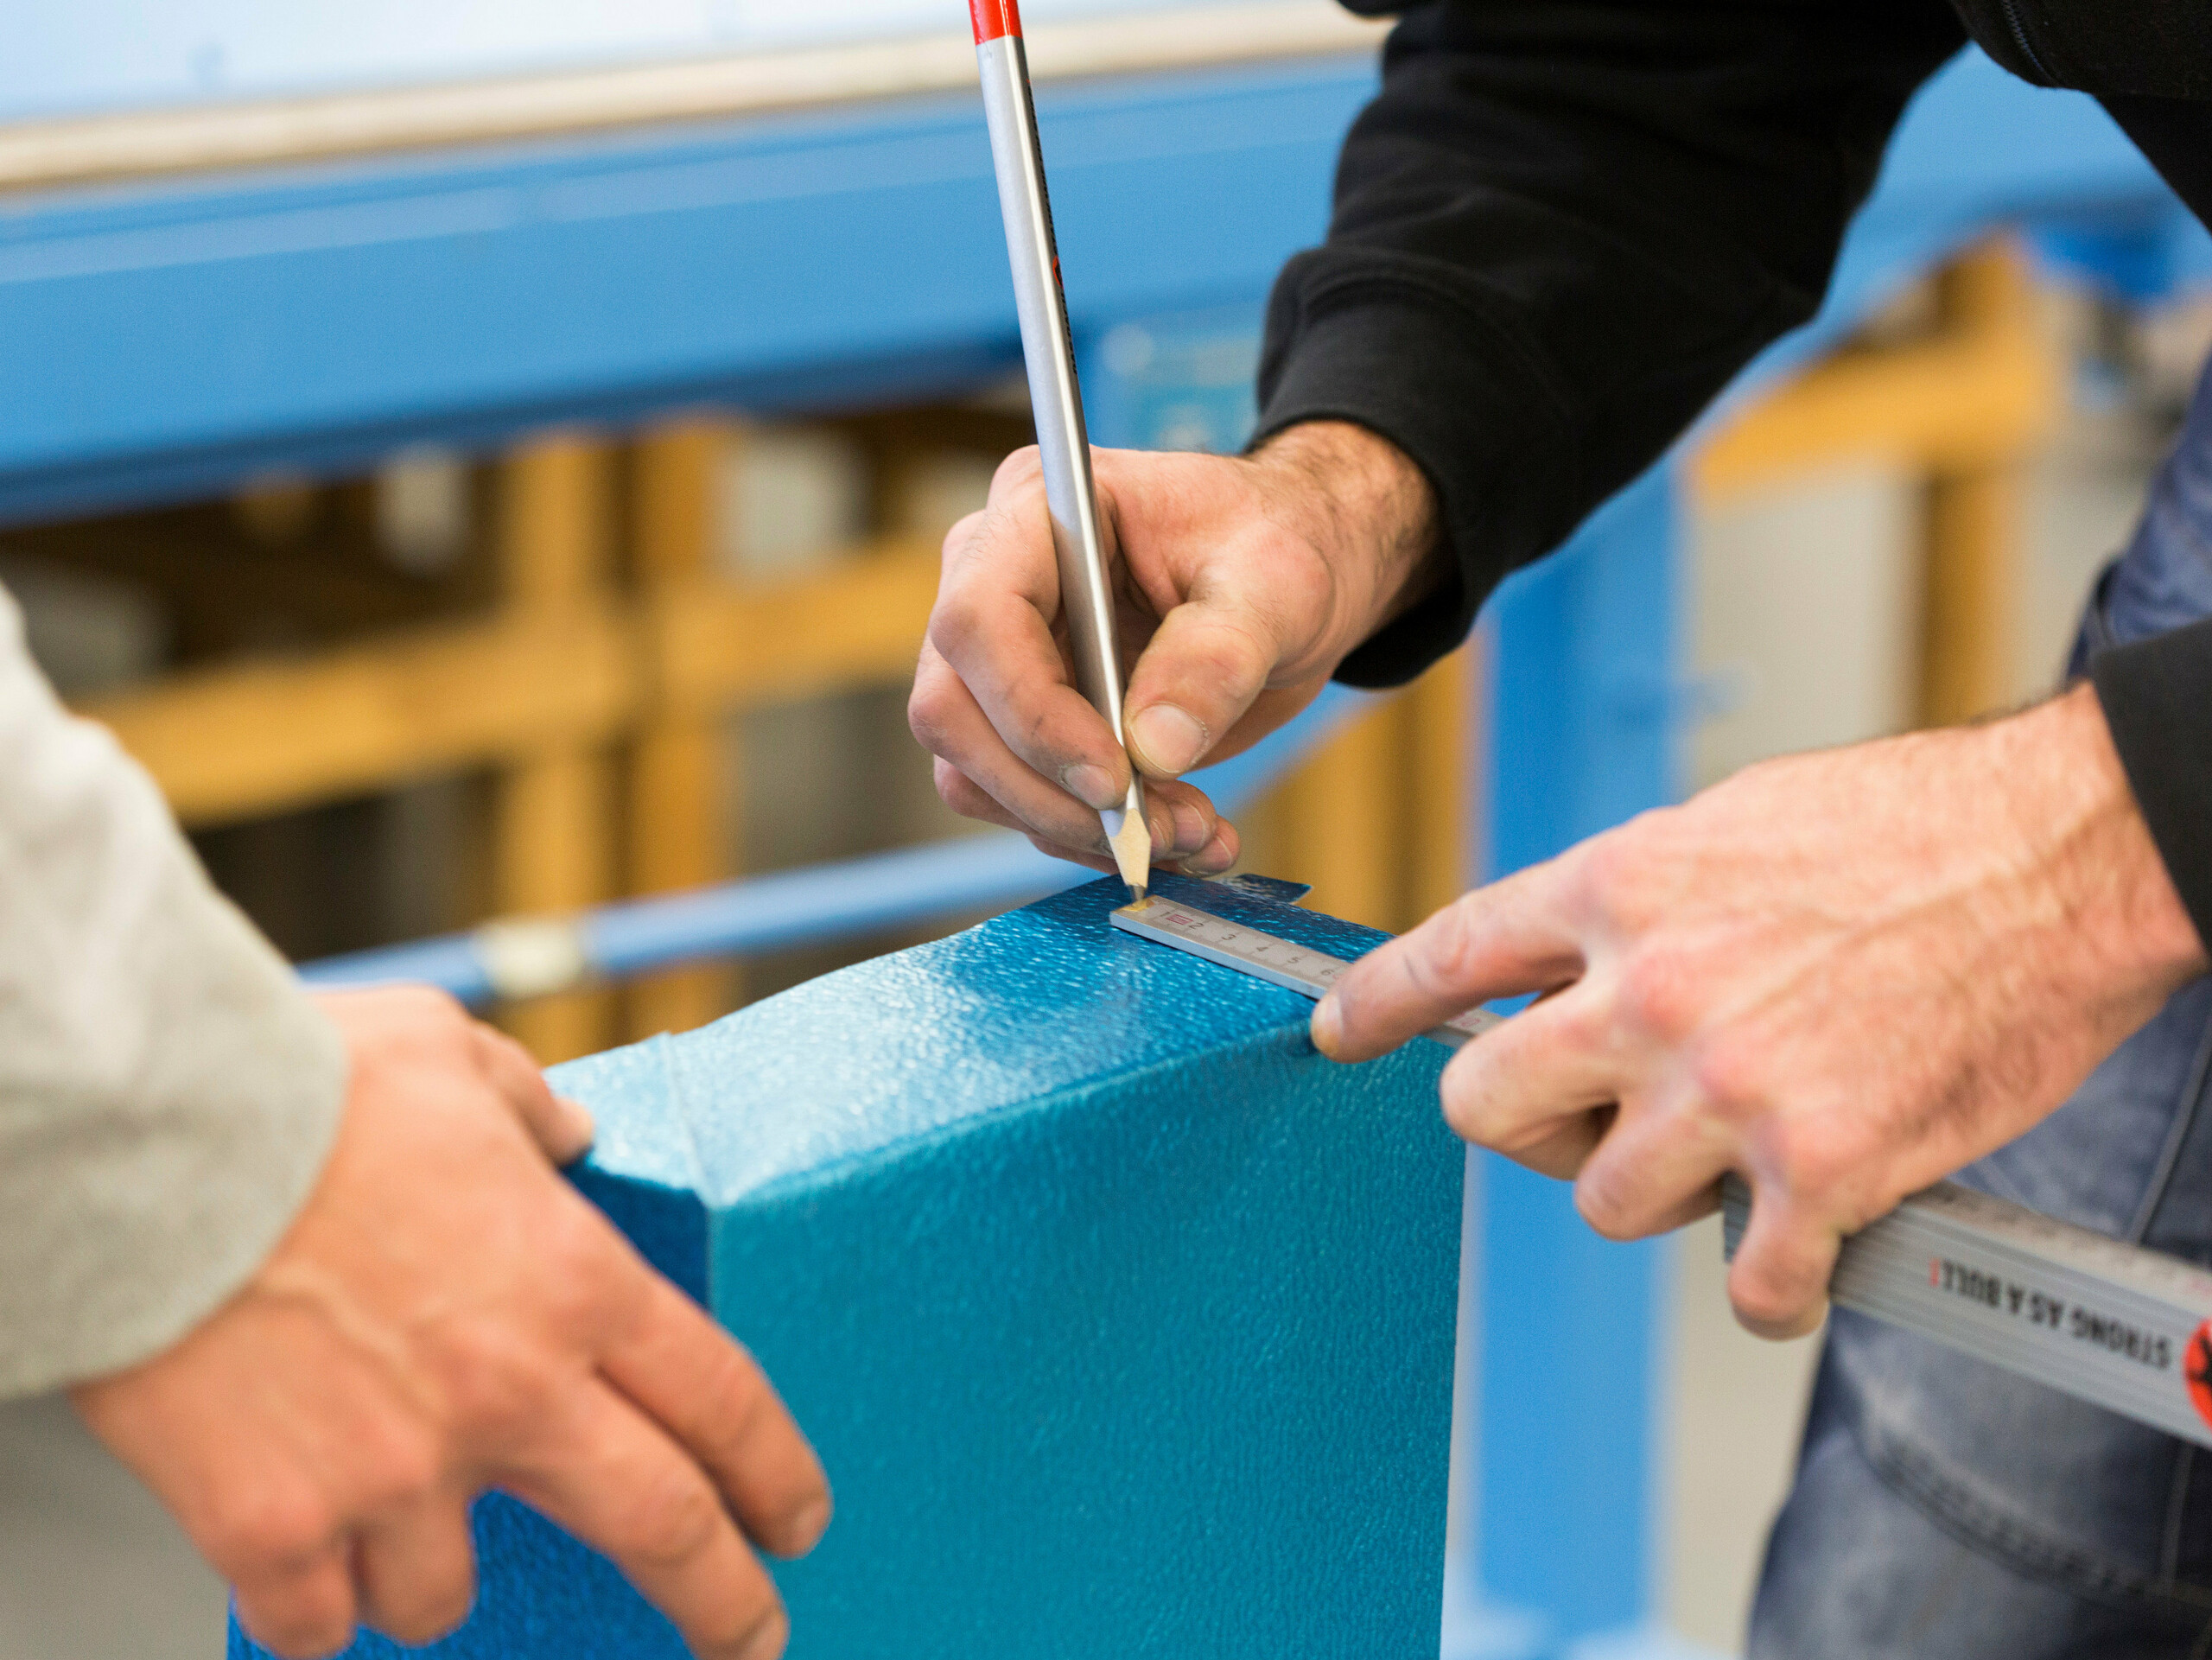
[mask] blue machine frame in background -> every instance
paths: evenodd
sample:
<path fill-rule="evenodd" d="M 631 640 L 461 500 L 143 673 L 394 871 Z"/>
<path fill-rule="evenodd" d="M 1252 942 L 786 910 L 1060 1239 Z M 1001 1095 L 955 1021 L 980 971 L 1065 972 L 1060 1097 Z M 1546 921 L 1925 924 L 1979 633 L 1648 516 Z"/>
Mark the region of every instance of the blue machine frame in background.
<path fill-rule="evenodd" d="M 0 203 L 0 523 L 183 498 L 276 470 L 353 468 L 424 440 L 486 445 L 547 422 L 611 420 L 694 401 L 782 411 L 966 391 L 1012 368 L 1019 347 L 981 115 L 972 100 L 939 99 L 626 136 L 11 199 Z M 1666 1653 L 1659 1618 L 1664 1246 L 1609 1246 L 1580 1226 L 1564 1188 L 1483 1159 L 1471 1163 L 1466 1409 L 1472 1425 L 1448 1650 L 1455 1658 Z M 1320 234 L 1338 139 L 1374 84 L 1371 63 L 1335 60 L 1046 86 L 1039 99 L 1096 435 L 1103 442 L 1231 442 L 1250 415 L 1243 374 L 1260 303 L 1280 261 Z M 1509 871 L 1676 793 L 1678 732 L 1698 700 L 1681 674 L 1676 493 L 1664 464 L 1605 507 L 1560 556 L 1506 585 L 1487 612 L 1491 678 L 1479 868 Z M 2212 270 L 2203 236 L 2087 99 L 2030 91 L 1968 54 L 1915 104 L 1819 322 L 1768 355 L 1747 385 L 1814 350 L 1891 290 L 1993 224 L 2032 222 L 2052 255 L 2138 296 Z M 1040 890 L 1053 878 L 993 844 L 800 873 L 597 918 L 607 964 L 631 970 L 698 951 L 764 948 Z M 404 968 L 483 991 L 467 941 L 325 968 L 326 979 Z M 1297 753 L 1295 735 L 1255 766 Z"/>
<path fill-rule="evenodd" d="M 365 467 L 407 441 L 485 443 L 549 421 L 617 419 L 689 401 L 732 401 L 761 410 L 880 401 L 969 388 L 1018 364 L 1018 340 L 980 107 L 969 99 L 928 99 L 622 137 L 0 201 L 0 522 L 210 492 L 263 470 Z M 1369 65 L 1332 61 L 1043 88 L 1040 99 L 1074 323 L 1093 340 L 1127 319 L 1225 303 L 1254 305 L 1283 258 L 1321 232 L 1336 142 L 1373 82 Z"/>

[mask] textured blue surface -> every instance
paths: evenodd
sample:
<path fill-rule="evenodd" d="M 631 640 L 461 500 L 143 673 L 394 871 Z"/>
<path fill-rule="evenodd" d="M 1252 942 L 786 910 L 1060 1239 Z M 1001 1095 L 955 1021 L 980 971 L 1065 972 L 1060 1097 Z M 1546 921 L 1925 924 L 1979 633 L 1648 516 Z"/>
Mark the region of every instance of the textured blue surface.
<path fill-rule="evenodd" d="M 1443 1050 L 1424 1042 L 1357 1069 L 1326 1063 L 1306 1043 L 1305 999 L 1109 929 L 1119 884 L 1095 882 L 944 940 L 823 977 L 702 1030 L 572 1064 L 556 1079 L 598 1114 L 601 1139 L 580 1180 L 668 1271 L 707 1291 L 714 1312 L 757 1352 L 817 1444 L 838 1491 L 839 1517 L 815 1557 L 777 1571 L 793 1614 L 797 1660 L 1128 1657 L 1434 1656 L 1438 1642 L 1462 1159 L 1434 1108 Z M 677 1656 L 674 1636 L 597 1560 L 505 1499 L 478 1506 L 485 1587 L 470 1625 L 430 1651 L 443 1656 Z M 1208 906 L 1349 957 L 1377 935 L 1214 885 L 1192 886 Z M 395 1652 L 365 1638 L 357 1655 Z"/>

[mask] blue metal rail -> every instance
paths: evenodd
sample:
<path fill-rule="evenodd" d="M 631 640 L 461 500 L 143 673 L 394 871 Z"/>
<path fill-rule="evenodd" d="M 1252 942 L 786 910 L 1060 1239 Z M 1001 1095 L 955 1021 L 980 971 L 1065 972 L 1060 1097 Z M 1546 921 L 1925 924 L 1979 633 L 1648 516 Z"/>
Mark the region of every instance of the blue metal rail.
<path fill-rule="evenodd" d="M 1039 852 L 1020 835 L 995 832 L 753 877 L 677 894 L 609 904 L 566 918 L 502 919 L 478 930 L 330 958 L 302 966 L 302 977 L 325 989 L 404 981 L 435 984 L 472 1005 L 504 995 L 553 990 L 586 980 L 617 981 L 691 960 L 754 955 L 797 945 L 839 942 L 976 911 L 1002 909 L 1092 877 L 1090 871 Z M 1361 694 L 1332 686 L 1300 717 L 1236 758 L 1192 775 L 1232 816 L 1326 738 L 1365 701 Z"/>

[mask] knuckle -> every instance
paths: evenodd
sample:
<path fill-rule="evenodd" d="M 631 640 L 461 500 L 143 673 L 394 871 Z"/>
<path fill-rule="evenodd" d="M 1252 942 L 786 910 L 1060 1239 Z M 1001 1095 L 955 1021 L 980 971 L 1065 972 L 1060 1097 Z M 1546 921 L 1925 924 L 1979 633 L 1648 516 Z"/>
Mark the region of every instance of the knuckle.
<path fill-rule="evenodd" d="M 932 754 L 942 755 L 947 747 L 947 735 L 955 699 L 943 679 L 935 676 L 918 679 L 908 701 L 907 715 L 911 732 L 918 742 Z"/>
<path fill-rule="evenodd" d="M 1700 1045 L 1690 1061 L 1689 1075 L 1697 1099 L 1722 1121 L 1738 1125 L 1758 1116 L 1769 1102 L 1763 1062 L 1751 1046 L 1742 1041 L 1726 1038 Z"/>
<path fill-rule="evenodd" d="M 1027 445 L 1010 452 L 995 467 L 990 490 L 990 498 L 995 503 L 1002 491 L 1031 482 L 1042 477 L 1040 451 L 1036 445 Z"/>
<path fill-rule="evenodd" d="M 411 1430 L 382 1437 L 375 1447 L 372 1479 L 365 1485 L 359 1507 L 365 1514 L 409 1510 L 436 1491 L 445 1471 L 436 1438 L 427 1433 Z"/>
<path fill-rule="evenodd" d="M 983 817 L 988 796 L 954 764 L 941 758 L 934 761 L 933 780 L 938 793 L 945 805 L 963 816 L 976 817 Z"/>
<path fill-rule="evenodd" d="M 1586 1224 L 1603 1237 L 1622 1242 L 1638 1237 L 1637 1215 L 1625 1185 L 1610 1167 L 1593 1162 L 1586 1166 L 1573 1187 L 1575 1206 Z"/>
<path fill-rule="evenodd" d="M 1646 887 L 1644 855 L 1633 824 L 1597 836 L 1577 850 L 1573 887 L 1588 912 L 1620 927 L 1631 927 L 1642 919 L 1642 900 Z"/>
<path fill-rule="evenodd" d="M 563 1204 L 540 1224 L 537 1250 L 544 1269 L 539 1289 L 551 1312 L 561 1320 L 592 1316 L 636 1289 L 632 1270 L 638 1261 L 601 1212 L 565 1192 Z M 563 1323 L 556 1329 L 573 1329 Z"/>
<path fill-rule="evenodd" d="M 1648 944 L 1631 951 L 1621 968 L 1618 994 L 1620 1018 L 1632 1031 L 1665 1044 L 1677 1043 L 1695 1030 L 1700 1015 L 1700 976 L 1695 966 L 1677 951 Z"/>
<path fill-rule="evenodd" d="M 686 1466 L 646 1484 L 637 1498 L 629 1536 L 631 1557 L 645 1568 L 664 1573 L 680 1569 L 700 1557 L 729 1524 L 724 1510 L 702 1480 Z"/>
<path fill-rule="evenodd" d="M 1437 914 L 1428 927 L 1433 930 L 1425 949 L 1409 953 L 1407 965 L 1419 989 L 1425 990 L 1446 990 L 1472 981 L 1482 934 L 1481 920 L 1485 910 L 1480 889 L 1465 894 Z"/>
<path fill-rule="evenodd" d="M 1441 1091 L 1444 1114 L 1448 1126 L 1462 1140 L 1480 1147 L 1498 1148 L 1506 1130 L 1490 1095 L 1478 1079 L 1464 1076 L 1456 1078 L 1447 1072 Z"/>
<path fill-rule="evenodd" d="M 385 1028 L 386 1042 L 372 1047 L 363 1058 L 372 1065 L 388 1066 L 397 1071 L 423 1065 L 448 1068 L 473 1062 L 472 1032 L 475 1023 L 463 1006 L 447 991 L 425 984 L 410 984 L 389 989 L 391 1024 Z"/>
<path fill-rule="evenodd" d="M 503 1445 L 539 1421 L 553 1391 L 547 1369 L 498 1345 L 463 1345 L 448 1359 L 447 1398 L 455 1431 L 467 1442 L 478 1445 Z"/>
<path fill-rule="evenodd" d="M 433 985 L 416 983 L 393 989 L 394 1002 L 410 1016 L 425 1037 L 440 1038 L 467 1030 L 472 1021 L 463 1006 L 448 992 Z"/>
<path fill-rule="evenodd" d="M 948 530 L 941 544 L 941 558 L 948 566 L 957 559 L 975 538 L 985 516 L 982 509 L 963 515 Z"/>
<path fill-rule="evenodd" d="M 1252 629 L 1230 619 L 1216 619 L 1211 626 L 1205 629 L 1185 666 L 1205 683 L 1236 688 L 1257 687 L 1264 683 L 1275 667 L 1276 653 Z"/>
<path fill-rule="evenodd" d="M 988 647 L 993 634 L 985 609 L 976 596 L 963 591 L 942 592 L 927 626 L 929 640 L 948 664 L 961 661 Z"/>
<path fill-rule="evenodd" d="M 307 1489 L 262 1483 L 248 1488 L 227 1487 L 216 1499 L 195 1531 L 209 1560 L 235 1580 L 260 1577 L 300 1564 L 327 1547 L 338 1530 L 340 1520 L 334 1507 Z"/>
<path fill-rule="evenodd" d="M 1846 1138 L 1815 1123 L 1779 1122 L 1770 1127 L 1765 1138 L 1769 1157 L 1784 1190 L 1794 1195 L 1832 1198 L 1850 1183 L 1859 1169 L 1859 1149 L 1847 1142 Z"/>

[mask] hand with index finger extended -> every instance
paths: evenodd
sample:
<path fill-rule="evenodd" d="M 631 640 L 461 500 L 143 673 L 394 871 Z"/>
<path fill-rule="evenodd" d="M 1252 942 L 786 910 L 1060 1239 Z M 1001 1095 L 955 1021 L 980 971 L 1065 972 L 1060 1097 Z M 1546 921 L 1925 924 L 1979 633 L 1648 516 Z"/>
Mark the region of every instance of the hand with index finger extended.
<path fill-rule="evenodd" d="M 1731 1298 L 1743 1323 L 1764 1335 L 1789 1335 L 1818 1322 L 1840 1240 L 2040 1121 L 2207 959 L 2132 795 L 2092 686 L 2005 720 L 1761 763 L 1677 807 L 1651 812 L 1459 902 L 1361 963 L 1314 1011 L 1316 1046 L 1347 1059 L 1375 1054 L 1478 1001 L 1534 990 L 1551 995 L 1459 1053 L 1442 1076 L 1446 1115 L 1468 1139 L 1574 1177 L 1577 1208 L 1598 1231 L 1615 1238 L 1644 1237 L 1710 1208 L 1722 1173 L 1738 1172 L 1752 1187 L 1751 1220 L 1730 1270 Z"/>
<path fill-rule="evenodd" d="M 1372 1059 L 1481 1003 L 1532 992 L 1540 995 L 1530 1008 L 1465 1046 L 1447 1066 L 1442 1091 L 1446 1117 L 1459 1135 L 1556 1178 L 1576 1176 L 1609 1125 L 1616 1079 L 1611 1068 L 1593 1059 L 1589 1037 L 1573 1024 L 1587 1004 L 1574 1000 L 1573 983 L 1586 964 L 1568 919 L 1568 875 L 1548 863 L 1468 894 L 1416 928 L 1363 957 L 1316 1007 L 1310 1027 L 1316 1047 L 1336 1060 Z"/>

